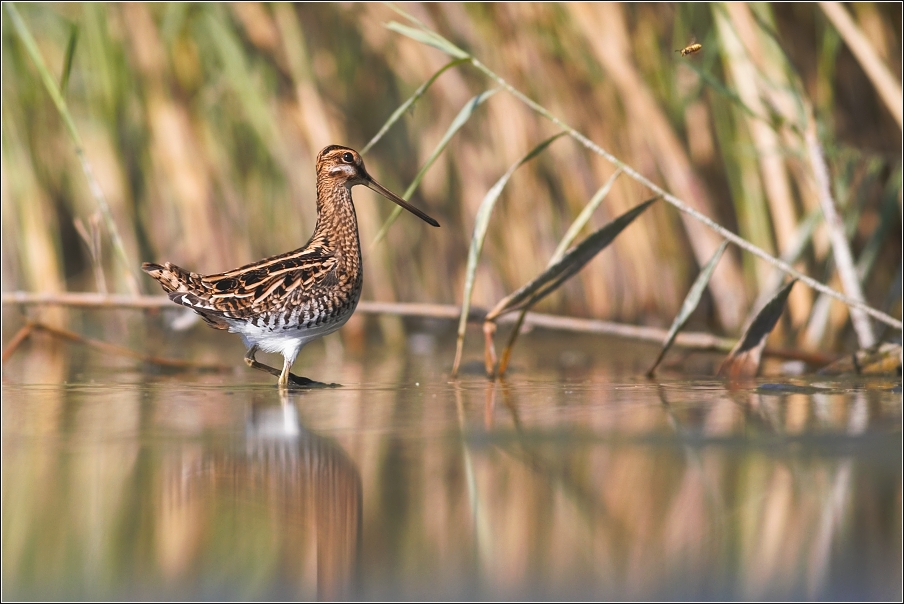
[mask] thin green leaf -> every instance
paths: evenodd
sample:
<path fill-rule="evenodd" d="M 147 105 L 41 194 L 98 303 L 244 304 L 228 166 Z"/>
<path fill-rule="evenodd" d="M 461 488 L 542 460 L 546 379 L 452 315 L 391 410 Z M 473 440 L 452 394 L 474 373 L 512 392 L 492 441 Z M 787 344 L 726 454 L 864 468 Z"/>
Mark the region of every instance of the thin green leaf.
<path fill-rule="evenodd" d="M 702 269 L 694 283 L 687 294 L 682 306 L 674 320 L 657 358 L 647 375 L 651 377 L 661 362 L 679 332 L 685 325 L 689 317 L 697 307 L 711 277 L 729 242 L 724 240 L 706 265 Z"/>
<path fill-rule="evenodd" d="M 482 92 L 467 102 L 453 121 L 431 155 L 425 163 L 401 197 L 407 201 L 419 185 L 425 174 L 449 143 L 451 139 L 468 120 L 480 105 L 500 89 L 496 88 Z M 385 236 L 391 226 L 401 213 L 402 208 L 398 205 L 384 223 L 373 241 L 372 246 L 378 244 Z"/>
<path fill-rule="evenodd" d="M 392 21 L 384 26 L 393 31 L 399 33 L 426 45 L 436 48 L 458 59 L 471 59 L 470 55 L 447 40 L 438 34 L 429 30 L 414 28 Z"/>
<path fill-rule="evenodd" d="M 794 233 L 785 245 L 785 250 L 781 256 L 781 260 L 789 264 L 794 264 L 800 259 L 810 244 L 816 228 L 822 221 L 823 217 L 821 209 L 817 207 L 812 210 L 797 226 Z M 769 293 L 778 289 L 786 276 L 782 271 L 775 269 L 770 274 L 763 284 L 761 294 L 753 304 L 751 310 L 762 307 L 769 300 Z M 751 315 L 747 320 L 753 320 Z"/>
<path fill-rule="evenodd" d="M 570 226 L 565 235 L 559 243 L 546 267 L 551 266 L 560 260 L 589 221 L 591 216 L 608 194 L 616 180 L 623 170 L 619 167 L 593 196 Z M 519 333 L 527 312 L 526 308 L 521 311 L 510 334 L 509 339 L 499 361 L 498 375 L 504 375 L 511 357 L 512 350 Z"/>
<path fill-rule="evenodd" d="M 68 85 L 74 55 L 78 40 L 79 30 L 77 24 L 72 24 L 70 28 L 70 36 L 67 45 L 64 61 L 64 65 L 60 83 L 60 94 L 65 97 Z"/>
<path fill-rule="evenodd" d="M 566 133 L 560 132 L 544 140 L 518 161 L 514 163 L 492 187 L 487 193 L 482 201 L 475 218 L 475 225 L 469 249 L 462 309 L 459 323 L 456 356 L 453 366 L 452 374 L 456 374 L 460 361 L 473 287 L 475 281 L 477 265 L 485 239 L 490 217 L 497 201 L 503 189 L 515 171 L 522 165 L 536 156 L 544 150 L 554 141 Z"/>
<path fill-rule="evenodd" d="M 494 309 L 487 315 L 486 320 L 491 321 L 504 314 L 523 308 L 528 308 L 559 287 L 562 283 L 575 274 L 598 253 L 607 246 L 639 215 L 661 196 L 657 195 L 625 213 L 592 234 L 565 255 L 561 260 L 550 267 L 533 280 L 498 303 Z"/>
<path fill-rule="evenodd" d="M 402 16 L 415 25 L 419 28 L 426 31 L 430 31 L 430 28 L 422 21 L 417 18 L 411 14 L 407 12 L 395 4 L 387 2 L 385 5 L 392 10 L 398 14 Z"/>
<path fill-rule="evenodd" d="M 416 90 L 413 95 L 400 105 L 384 124 L 374 137 L 368 142 L 361 152 L 362 155 L 368 152 L 383 136 L 402 116 L 406 112 L 416 103 L 437 78 L 447 70 L 463 63 L 467 62 L 467 59 L 454 59 L 445 65 L 440 69 Z"/>
<path fill-rule="evenodd" d="M 114 248 L 122 263 L 130 290 L 136 294 L 140 291 L 133 270 L 134 266 L 126 251 L 102 188 L 94 175 L 93 169 L 85 153 L 82 140 L 64 98 L 42 56 L 30 31 L 18 12 L 13 3 L 7 2 L 3 4 L 11 18 L 18 35 L 39 73 L 47 91 L 53 101 L 74 144 L 76 153 L 92 194 L 96 201 L 103 217 Z"/>
<path fill-rule="evenodd" d="M 222 66 L 224 81 L 232 90 L 239 102 L 250 124 L 265 147 L 271 150 L 275 158 L 281 159 L 282 140 L 279 128 L 265 98 L 256 84 L 240 41 L 235 32 L 229 25 L 227 19 L 219 11 L 205 6 L 203 25 L 210 43 L 216 50 Z"/>
<path fill-rule="evenodd" d="M 192 5 L 186 2 L 169 2 L 166 6 L 161 25 L 161 36 L 167 48 L 172 45 L 176 37 L 184 25 L 189 10 Z"/>
<path fill-rule="evenodd" d="M 571 225 L 563 238 L 558 245 L 550 260 L 549 265 L 553 264 L 561 259 L 577 237 L 580 232 L 586 225 L 589 221 L 592 215 L 601 203 L 607 196 L 619 175 L 624 171 L 619 167 L 594 195 Z"/>
<path fill-rule="evenodd" d="M 763 350 L 767 338 L 777 323 L 784 309 L 791 290 L 797 279 L 793 279 L 779 291 L 759 312 L 735 347 L 731 351 L 719 369 L 718 375 L 734 378 L 745 376 L 754 376 L 758 371 Z"/>

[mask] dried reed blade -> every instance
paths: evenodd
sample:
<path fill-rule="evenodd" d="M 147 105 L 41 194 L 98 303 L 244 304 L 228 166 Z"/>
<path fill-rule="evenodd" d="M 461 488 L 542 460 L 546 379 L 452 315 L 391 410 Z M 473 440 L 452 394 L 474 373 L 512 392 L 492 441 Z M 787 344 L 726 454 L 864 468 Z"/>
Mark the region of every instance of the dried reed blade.
<path fill-rule="evenodd" d="M 850 246 L 830 188 L 829 172 L 817 134 L 814 114 L 810 107 L 810 119 L 805 133 L 805 137 L 808 157 L 817 187 L 818 196 L 828 230 L 838 274 L 841 280 L 845 293 L 851 298 L 863 302 L 864 296 L 854 263 Z M 875 336 L 868 316 L 861 308 L 850 308 L 850 316 L 861 348 L 867 348 L 875 344 Z"/>
<path fill-rule="evenodd" d="M 865 36 L 840 2 L 820 2 L 820 7 L 836 28 L 872 82 L 884 103 L 900 127 L 904 130 L 904 112 L 901 101 L 902 95 L 902 88 L 870 43 L 869 39 Z"/>
<path fill-rule="evenodd" d="M 759 368 L 762 355 L 766 340 L 778 321 L 785 307 L 788 296 L 793 286 L 798 280 L 794 279 L 777 292 L 775 296 L 763 307 L 718 370 L 717 375 L 731 378 L 750 377 L 755 376 Z"/>

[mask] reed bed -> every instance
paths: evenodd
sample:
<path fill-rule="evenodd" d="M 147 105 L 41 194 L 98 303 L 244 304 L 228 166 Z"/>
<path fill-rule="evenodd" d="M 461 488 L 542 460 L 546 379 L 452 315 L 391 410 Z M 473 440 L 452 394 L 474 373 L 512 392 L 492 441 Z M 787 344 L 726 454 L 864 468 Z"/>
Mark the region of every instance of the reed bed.
<path fill-rule="evenodd" d="M 365 300 L 473 304 L 490 308 L 541 273 L 566 248 L 651 196 L 650 183 L 749 242 L 818 282 L 894 317 L 901 316 L 901 130 L 899 109 L 889 100 L 900 94 L 901 6 L 863 3 L 851 7 L 711 5 L 406 5 L 414 21 L 384 5 L 318 5 L 64 4 L 15 6 L 3 11 L 2 290 L 156 292 L 154 283 L 137 275 L 142 260 L 169 260 L 199 272 L 215 272 L 303 245 L 314 224 L 313 158 L 328 143 L 365 148 L 369 171 L 439 219 L 444 228 L 428 232 L 412 221 L 387 222 L 393 209 L 359 193 L 357 204 L 366 258 Z M 692 215 L 660 202 L 649 209 L 583 270 L 539 303 L 535 310 L 664 327 L 672 323 L 700 271 L 714 256 L 724 239 Z M 734 336 L 781 286 L 782 271 L 730 245 L 717 264 L 690 322 Z M 867 345 L 884 334 L 882 323 L 839 302 L 800 283 L 788 297 L 788 314 L 776 329 L 785 343 L 819 351 Z M 487 219 L 477 258 L 468 259 L 480 206 L 506 173 Z M 561 129 L 563 123 L 574 132 L 545 146 L 529 163 L 520 161 Z M 695 38 L 703 48 L 693 55 L 675 53 Z"/>

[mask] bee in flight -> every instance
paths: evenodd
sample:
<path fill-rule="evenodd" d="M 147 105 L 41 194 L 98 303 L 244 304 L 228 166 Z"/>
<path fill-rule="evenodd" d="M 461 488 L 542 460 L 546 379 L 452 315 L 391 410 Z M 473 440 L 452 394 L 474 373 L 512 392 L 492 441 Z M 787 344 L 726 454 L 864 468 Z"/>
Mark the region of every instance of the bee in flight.
<path fill-rule="evenodd" d="M 702 49 L 702 44 L 695 42 L 682 49 L 675 50 L 675 52 L 679 52 L 682 57 L 685 57 L 694 54 L 698 52 Z"/>

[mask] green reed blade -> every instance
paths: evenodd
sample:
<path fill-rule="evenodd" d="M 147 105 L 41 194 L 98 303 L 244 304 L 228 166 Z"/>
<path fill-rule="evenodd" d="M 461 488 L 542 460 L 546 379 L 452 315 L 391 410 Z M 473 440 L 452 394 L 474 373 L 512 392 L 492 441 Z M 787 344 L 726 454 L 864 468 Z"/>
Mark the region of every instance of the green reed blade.
<path fill-rule="evenodd" d="M 454 59 L 442 67 L 417 89 L 412 96 L 407 99 L 403 104 L 398 107 L 380 129 L 361 151 L 362 155 L 367 153 L 403 115 L 407 111 L 418 101 L 439 76 L 449 69 L 468 61 L 468 59 Z"/>
<path fill-rule="evenodd" d="M 680 309 L 673 322 L 657 358 L 647 374 L 651 378 L 672 344 L 679 331 L 683 328 L 690 316 L 697 307 L 713 273 L 729 242 L 725 240 L 702 269 L 687 295 Z"/>
<path fill-rule="evenodd" d="M 533 280 L 498 303 L 494 309 L 488 314 L 486 320 L 491 321 L 506 313 L 523 308 L 528 308 L 559 287 L 562 283 L 575 274 L 598 253 L 607 246 L 638 216 L 661 197 L 657 195 L 625 213 L 592 234 L 565 255 L 561 260 L 550 267 Z"/>
<path fill-rule="evenodd" d="M 557 247 L 550 260 L 549 265 L 559 261 L 564 255 L 566 251 L 572 244 L 580 232 L 589 221 L 592 215 L 607 196 L 619 175 L 623 173 L 622 169 L 618 168 L 594 195 L 571 225 Z"/>
<path fill-rule="evenodd" d="M 547 266 L 551 266 L 560 260 L 577 237 L 580 232 L 589 221 L 593 213 L 607 196 L 619 175 L 624 171 L 619 167 L 593 196 L 570 226 L 565 235 L 560 241 Z M 505 375 L 513 347 L 516 341 L 527 312 L 526 308 L 521 311 L 513 329 L 510 334 L 509 339 L 500 357 L 498 369 L 498 375 Z"/>
<path fill-rule="evenodd" d="M 137 294 L 139 290 L 134 267 L 138 265 L 132 262 L 127 253 L 104 193 L 94 174 L 93 169 L 84 150 L 84 146 L 64 98 L 42 56 L 30 31 L 13 4 L 8 2 L 4 5 L 27 52 L 34 63 L 48 92 L 52 99 L 75 146 L 75 150 L 93 197 L 97 203 L 111 239 L 112 244 L 124 266 L 127 282 L 132 293 Z"/>
<path fill-rule="evenodd" d="M 507 183 L 517 168 L 535 157 L 544 150 L 554 141 L 566 133 L 560 132 L 542 141 L 527 154 L 511 166 L 486 194 L 477 212 L 475 219 L 475 225 L 469 249 L 464 292 L 460 319 L 458 329 L 456 354 L 452 372 L 454 376 L 459 366 L 469 311 L 472 292 L 476 276 L 477 264 L 485 239 L 490 217 L 498 199 Z"/>
<path fill-rule="evenodd" d="M 385 25 L 386 28 L 406 36 L 419 42 L 436 48 L 458 59 L 471 59 L 470 55 L 438 34 L 428 30 L 413 28 L 393 21 Z"/>
<path fill-rule="evenodd" d="M 71 72 L 71 69 L 79 34 L 79 30 L 77 24 L 72 24 L 70 30 L 70 35 L 65 54 L 63 71 L 61 77 L 59 88 L 60 88 L 61 96 L 65 97 Z"/>
<path fill-rule="evenodd" d="M 203 24 L 208 40 L 216 51 L 222 67 L 224 83 L 232 89 L 250 124 L 264 146 L 269 149 L 277 161 L 284 161 L 282 139 L 279 127 L 266 99 L 255 81 L 241 42 L 235 31 L 229 24 L 227 18 L 218 11 L 205 6 Z"/>
<path fill-rule="evenodd" d="M 425 174 L 447 146 L 451 139 L 470 118 L 480 105 L 500 89 L 496 88 L 485 91 L 475 96 L 467 102 L 453 121 L 431 155 L 425 163 L 401 197 L 407 201 L 419 185 Z M 398 205 L 383 224 L 371 245 L 376 245 L 384 238 L 389 229 L 401 213 L 402 208 Z"/>

